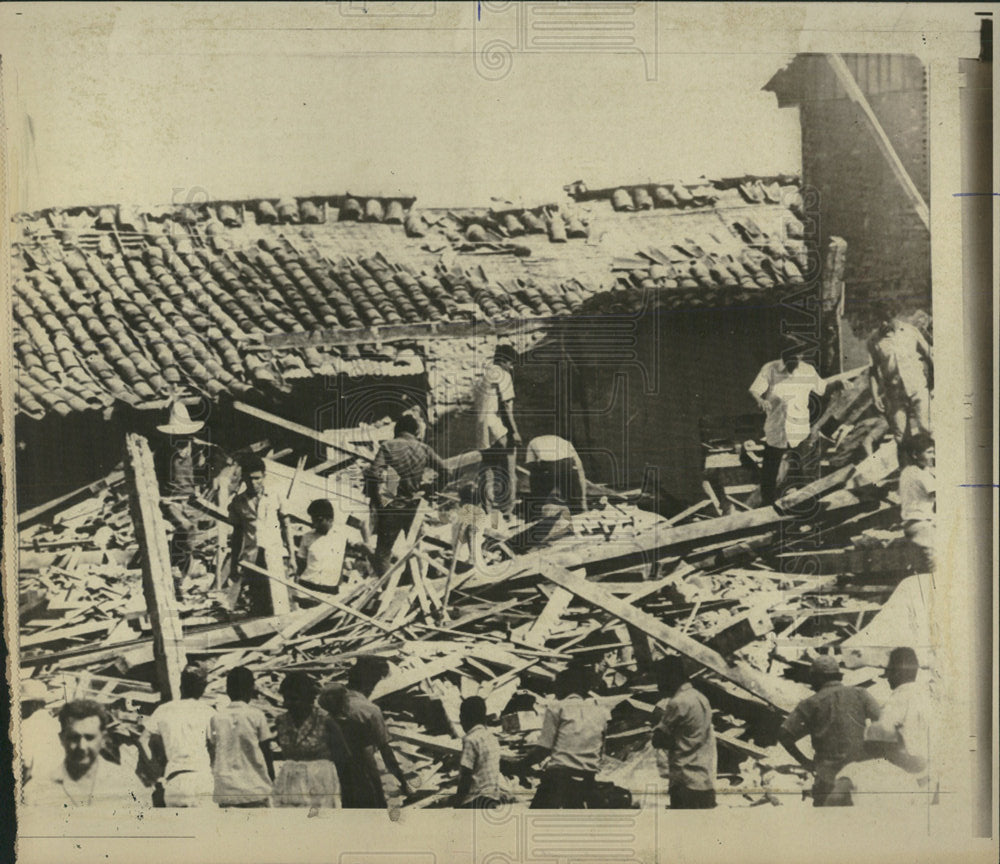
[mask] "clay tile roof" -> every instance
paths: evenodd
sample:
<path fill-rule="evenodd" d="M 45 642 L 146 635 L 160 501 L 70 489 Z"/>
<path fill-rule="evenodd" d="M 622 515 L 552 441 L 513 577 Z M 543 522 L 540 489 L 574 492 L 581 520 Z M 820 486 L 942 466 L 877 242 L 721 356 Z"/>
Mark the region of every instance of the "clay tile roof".
<path fill-rule="evenodd" d="M 251 337 L 420 323 L 567 315 L 627 303 L 629 298 L 652 290 L 662 306 L 692 306 L 759 301 L 764 294 L 803 283 L 808 264 L 799 191 L 790 177 L 719 180 L 665 181 L 590 191 L 580 182 L 569 187 L 571 201 L 527 208 L 416 211 L 413 199 L 381 195 L 230 202 L 127 213 L 127 222 L 150 229 L 122 236 L 123 207 L 106 207 L 14 217 L 22 229 L 15 243 L 14 326 L 18 412 L 35 419 L 106 407 L 117 400 L 135 404 L 165 397 L 177 386 L 219 397 L 287 392 L 295 380 L 320 375 L 415 375 L 443 343 L 317 346 L 281 351 L 260 350 Z M 119 234 L 107 229 L 114 216 Z"/>

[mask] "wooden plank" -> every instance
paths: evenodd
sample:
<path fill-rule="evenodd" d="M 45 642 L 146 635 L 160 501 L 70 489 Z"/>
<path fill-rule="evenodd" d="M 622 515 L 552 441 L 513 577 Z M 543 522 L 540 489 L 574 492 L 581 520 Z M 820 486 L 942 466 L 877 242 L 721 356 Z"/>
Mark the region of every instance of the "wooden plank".
<path fill-rule="evenodd" d="M 516 333 L 520 334 L 543 328 L 555 323 L 565 324 L 572 320 L 567 316 L 517 318 L 468 322 L 442 322 L 438 321 L 415 324 L 389 325 L 367 328 L 333 329 L 320 329 L 298 333 L 261 335 L 254 334 L 245 338 L 262 344 L 268 348 L 275 350 L 309 347 L 383 344 L 400 341 L 429 341 L 445 338 L 469 338 Z"/>
<path fill-rule="evenodd" d="M 801 689 L 803 698 L 808 692 L 789 681 L 790 687 L 776 687 L 774 682 L 742 662 L 729 663 L 721 655 L 678 630 L 665 624 L 648 614 L 606 592 L 597 585 L 562 568 L 550 566 L 542 569 L 542 575 L 549 580 L 673 649 L 781 711 L 787 712 L 793 709 L 801 697 L 793 692 Z"/>
<path fill-rule="evenodd" d="M 561 588 L 556 588 L 536 620 L 532 622 L 523 638 L 523 642 L 533 647 L 542 647 L 552 631 L 569 605 L 573 598 L 571 593 Z"/>
<path fill-rule="evenodd" d="M 370 697 L 375 700 L 405 689 L 442 674 L 456 669 L 464 662 L 465 658 L 463 654 L 455 653 L 430 662 L 419 661 L 415 668 L 405 669 L 391 674 L 376 685 Z"/>
<path fill-rule="evenodd" d="M 120 658 L 132 666 L 153 661 L 152 638 L 146 637 L 115 645 L 74 649 L 62 652 L 54 652 L 31 658 L 21 658 L 21 665 L 26 668 L 50 664 L 59 669 L 70 669 L 112 662 Z M 245 642 L 266 635 L 276 633 L 296 620 L 311 614 L 313 610 L 299 610 L 288 615 L 249 619 L 245 621 L 192 629 L 185 632 L 185 644 L 189 653 L 195 653 L 203 649 L 213 649 L 218 646 L 236 642 Z"/>
<path fill-rule="evenodd" d="M 99 621 L 90 621 L 75 625 L 53 628 L 48 627 L 39 632 L 21 636 L 19 642 L 21 650 L 68 639 L 92 637 L 100 633 L 106 633 L 114 623 L 111 619 Z"/>
<path fill-rule="evenodd" d="M 77 502 L 88 499 L 100 491 L 108 488 L 124 480 L 125 475 L 123 470 L 116 470 L 99 480 L 17 514 L 17 527 L 20 532 L 43 520 L 48 515 L 68 508 Z"/>
<path fill-rule="evenodd" d="M 344 452 L 353 456 L 369 461 L 374 457 L 374 453 L 369 453 L 329 434 L 325 431 L 317 431 L 309 427 L 286 419 L 274 414 L 236 400 L 232 405 L 237 411 L 282 429 Z"/>
<path fill-rule="evenodd" d="M 840 54 L 827 54 L 826 57 L 838 80 L 843 87 L 849 99 L 859 106 L 867 121 L 867 128 L 872 135 L 878 148 L 892 171 L 899 185 L 927 230 L 930 230 L 928 206 L 909 174 L 863 92 Z"/>
<path fill-rule="evenodd" d="M 161 513 L 159 490 L 151 451 L 145 437 L 131 433 L 126 435 L 126 473 L 130 487 L 130 505 L 142 562 L 142 583 L 153 634 L 153 650 L 159 690 L 165 700 L 180 698 L 180 675 L 186 664 L 183 629 L 181 625 L 164 518 Z"/>

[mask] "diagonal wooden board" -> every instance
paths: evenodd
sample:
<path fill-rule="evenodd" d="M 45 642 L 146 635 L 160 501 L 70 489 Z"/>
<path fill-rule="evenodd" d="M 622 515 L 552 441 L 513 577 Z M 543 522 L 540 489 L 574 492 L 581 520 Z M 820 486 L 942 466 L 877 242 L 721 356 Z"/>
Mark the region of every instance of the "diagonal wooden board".
<path fill-rule="evenodd" d="M 739 661 L 730 664 L 721 655 L 678 630 L 661 622 L 654 617 L 607 592 L 598 585 L 557 566 L 550 565 L 539 568 L 544 578 L 567 590 L 696 662 L 702 666 L 783 712 L 790 712 L 799 701 L 809 695 L 808 689 L 782 679 L 780 684 Z"/>

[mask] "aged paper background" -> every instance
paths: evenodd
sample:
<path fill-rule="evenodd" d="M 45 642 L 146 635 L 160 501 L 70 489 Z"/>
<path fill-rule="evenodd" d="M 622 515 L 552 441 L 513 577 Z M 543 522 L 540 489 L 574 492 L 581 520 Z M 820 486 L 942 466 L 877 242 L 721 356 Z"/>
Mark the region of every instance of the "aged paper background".
<path fill-rule="evenodd" d="M 564 139 L 592 141 L 592 173 L 620 173 L 628 160 L 661 148 L 679 160 L 669 141 L 683 138 L 696 173 L 712 171 L 711 161 L 741 148 L 758 157 L 771 146 L 781 163 L 789 140 L 763 141 L 751 118 L 730 117 L 724 145 L 706 140 L 700 153 L 682 121 L 667 118 L 656 136 L 639 119 L 661 96 L 692 109 L 704 76 L 717 86 L 729 68 L 781 66 L 791 54 L 807 51 L 915 53 L 929 71 L 932 249 L 934 296 L 940 569 L 932 605 L 944 652 L 955 792 L 912 824 L 891 823 L 866 809 L 789 812 L 779 807 L 685 815 L 648 811 L 623 816 L 512 813 L 499 818 L 446 811 L 408 813 L 396 824 L 381 814 L 330 813 L 311 819 L 292 811 L 146 812 L 139 818 L 102 819 L 86 813 L 20 813 L 18 859 L 25 862 L 97 861 L 522 862 L 537 860 L 530 838 L 547 829 L 565 837 L 552 860 L 868 861 L 995 861 L 995 841 L 972 838 L 973 687 L 983 685 L 984 650 L 969 628 L 975 591 L 967 550 L 992 543 L 972 530 L 965 461 L 968 402 L 983 397 L 968 390 L 963 352 L 962 229 L 955 193 L 961 191 L 958 58 L 978 54 L 978 4 L 632 5 L 637 29 L 616 46 L 535 42 L 523 35 L 508 51 L 491 48 L 487 20 L 526 20 L 534 3 L 338 3 L 300 5 L 6 4 L 0 9 L 6 139 L 4 283 L 8 281 L 7 218 L 21 209 L 106 201 L 167 202 L 197 186 L 218 197 L 357 185 L 410 187 L 410 178 L 392 175 L 407 153 L 425 153 L 423 182 L 450 204 L 464 188 L 480 203 L 484 194 L 527 195 L 551 178 L 568 183 Z M 82 101 L 94 109 L 79 138 L 64 138 L 57 149 L 35 150 L 22 116 L 43 98 L 56 113 Z M 280 73 L 284 63 L 305 74 L 313 63 L 319 78 L 341 68 L 351 99 L 337 94 L 335 122 L 315 120 L 327 107 L 286 101 L 292 80 Z M 428 121 L 419 129 L 396 128 L 392 112 L 400 93 L 423 93 Z M 561 127 L 552 94 L 572 91 L 594 111 L 589 126 Z M 13 466 L 9 356 L 4 355 L 4 468 Z M 9 474 L 4 485 L 5 543 L 13 543 L 14 504 Z M 509 118 L 508 140 L 488 140 L 496 111 Z M 521 165 L 495 161 L 510 146 L 526 159 Z M 7 641 L 16 662 L 16 625 L 7 620 Z M 103 76 L 94 72 L 93 52 L 106 55 Z M 393 87 L 393 65 L 408 84 Z M 240 105 L 238 123 L 224 107 Z"/>

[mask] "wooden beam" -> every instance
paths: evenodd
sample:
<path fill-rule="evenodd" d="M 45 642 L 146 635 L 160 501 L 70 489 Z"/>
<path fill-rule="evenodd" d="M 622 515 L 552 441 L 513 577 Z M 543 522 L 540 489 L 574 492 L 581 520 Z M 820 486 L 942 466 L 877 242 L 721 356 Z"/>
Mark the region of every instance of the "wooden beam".
<path fill-rule="evenodd" d="M 445 338 L 472 338 L 530 332 L 554 324 L 566 323 L 568 316 L 552 316 L 465 322 L 446 322 L 436 321 L 413 324 L 389 325 L 378 327 L 342 329 L 320 329 L 306 332 L 247 336 L 245 341 L 255 341 L 270 349 L 279 350 L 314 347 L 384 344 L 401 341 L 414 342 L 430 341 Z"/>
<path fill-rule="evenodd" d="M 116 470 L 99 480 L 70 492 L 18 514 L 17 519 L 18 531 L 23 530 L 40 521 L 50 514 L 67 508 L 80 501 L 85 500 L 101 490 L 106 489 L 124 479 L 124 471 Z"/>
<path fill-rule="evenodd" d="M 287 432 L 293 433 L 320 443 L 356 457 L 367 460 L 374 458 L 374 453 L 355 447 L 336 434 L 337 430 L 330 430 L 318 431 L 306 426 L 286 419 L 274 414 L 236 400 L 233 407 L 238 411 L 254 418 L 270 424 Z"/>
<path fill-rule="evenodd" d="M 827 54 L 827 60 L 849 99 L 858 105 L 867 119 L 869 130 L 873 136 L 876 144 L 925 227 L 930 230 L 928 206 L 906 169 L 863 92 L 840 54 Z"/>
<path fill-rule="evenodd" d="M 165 524 L 161 511 L 158 483 L 155 473 L 152 453 L 144 437 L 130 432 L 126 437 L 126 473 L 130 486 L 130 503 L 137 541 L 141 552 L 143 589 L 153 633 L 153 650 L 159 690 L 165 700 L 180 698 L 180 675 L 186 664 L 183 630 L 180 621 Z"/>
<path fill-rule="evenodd" d="M 549 566 L 541 570 L 546 579 L 578 596 L 667 646 L 781 711 L 789 712 L 808 692 L 792 682 L 781 682 L 790 686 L 776 686 L 776 681 L 763 675 L 743 662 L 730 663 L 715 651 L 676 629 L 603 590 L 598 584 L 574 575 L 563 568 Z"/>
<path fill-rule="evenodd" d="M 185 633 L 185 647 L 190 654 L 235 642 L 248 642 L 259 637 L 277 633 L 312 614 L 312 609 L 294 611 L 286 615 L 249 619 L 245 621 L 189 629 Z M 153 661 L 152 638 L 148 637 L 110 646 L 76 648 L 61 652 L 50 652 L 29 658 L 21 658 L 21 666 L 30 667 L 53 665 L 56 669 L 69 669 L 110 663 L 121 657 L 130 667 Z"/>

